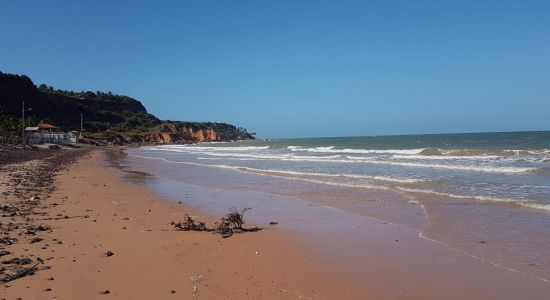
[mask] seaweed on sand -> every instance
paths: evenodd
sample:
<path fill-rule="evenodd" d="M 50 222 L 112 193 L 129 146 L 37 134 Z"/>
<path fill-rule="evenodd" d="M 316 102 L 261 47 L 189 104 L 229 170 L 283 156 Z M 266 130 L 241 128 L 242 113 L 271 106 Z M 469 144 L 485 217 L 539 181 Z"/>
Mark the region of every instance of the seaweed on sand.
<path fill-rule="evenodd" d="M 261 230 L 261 227 L 253 227 L 247 228 L 242 226 L 245 224 L 244 213 L 252 208 L 245 208 L 239 211 L 235 208 L 231 208 L 225 216 L 221 218 L 220 222 L 216 222 L 213 227 L 209 227 L 203 222 L 197 222 L 190 216 L 186 214 L 183 222 L 171 223 L 176 230 L 187 231 L 204 231 L 213 232 L 221 234 L 223 238 L 227 238 L 231 236 L 236 232 L 253 232 Z"/>

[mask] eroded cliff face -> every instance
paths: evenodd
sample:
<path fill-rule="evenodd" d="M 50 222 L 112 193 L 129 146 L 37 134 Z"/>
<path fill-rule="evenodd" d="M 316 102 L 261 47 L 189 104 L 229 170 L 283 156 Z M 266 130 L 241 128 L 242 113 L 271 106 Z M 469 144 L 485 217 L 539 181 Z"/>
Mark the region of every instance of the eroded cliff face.
<path fill-rule="evenodd" d="M 160 128 L 160 132 L 156 133 L 151 133 L 145 137 L 145 142 L 158 144 L 187 143 L 217 141 L 221 139 L 213 128 L 200 129 L 196 129 L 192 127 L 188 126 L 179 126 L 175 124 L 163 124 Z"/>

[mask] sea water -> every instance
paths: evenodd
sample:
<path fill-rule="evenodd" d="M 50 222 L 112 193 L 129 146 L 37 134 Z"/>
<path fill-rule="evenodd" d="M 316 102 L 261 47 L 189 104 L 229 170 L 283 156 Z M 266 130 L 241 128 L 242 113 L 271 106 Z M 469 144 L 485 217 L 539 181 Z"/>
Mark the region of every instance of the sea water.
<path fill-rule="evenodd" d="M 420 237 L 432 240 L 507 268 L 527 272 L 544 280 L 550 280 L 550 132 L 512 132 L 506 133 L 444 134 L 420 135 L 317 138 L 244 141 L 240 142 L 147 146 L 130 150 L 130 160 L 162 162 L 164 175 L 174 180 L 207 184 L 235 190 L 248 190 L 294 196 L 340 208 L 356 214 L 374 217 L 418 229 Z"/>

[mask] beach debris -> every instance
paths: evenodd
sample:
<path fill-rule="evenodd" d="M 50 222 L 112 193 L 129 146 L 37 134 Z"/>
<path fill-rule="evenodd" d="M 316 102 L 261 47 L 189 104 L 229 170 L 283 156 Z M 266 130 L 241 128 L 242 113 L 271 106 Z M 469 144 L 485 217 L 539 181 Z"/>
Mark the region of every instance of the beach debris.
<path fill-rule="evenodd" d="M 246 208 L 242 209 L 240 213 L 238 212 L 236 208 L 230 208 L 229 212 L 225 217 L 225 218 L 230 224 L 233 228 L 234 229 L 243 229 L 242 227 L 245 223 L 244 217 L 244 213 L 249 210 L 251 210 L 251 208 Z"/>
<path fill-rule="evenodd" d="M 4 236 L 6 237 L 0 238 L 0 244 L 11 245 L 17 242 L 17 238 L 13 238 L 9 236 Z"/>
<path fill-rule="evenodd" d="M 52 229 L 50 227 L 46 225 L 41 224 L 39 225 L 30 225 L 26 227 L 26 232 L 24 232 L 28 235 L 35 235 L 37 232 L 42 231 L 48 231 Z"/>
<path fill-rule="evenodd" d="M 271 225 L 278 225 L 279 223 L 275 221 L 272 221 L 268 223 Z"/>
<path fill-rule="evenodd" d="M 85 218 L 83 219 L 89 218 L 89 215 L 79 215 L 71 216 L 58 214 L 58 216 L 56 217 L 51 217 L 39 219 L 35 219 L 38 220 L 60 220 L 64 219 L 79 218 Z"/>
<path fill-rule="evenodd" d="M 31 240 L 30 242 L 31 244 L 40 242 L 44 239 L 38 237 L 36 237 L 32 239 Z"/>
<path fill-rule="evenodd" d="M 177 229 L 175 230 L 188 231 L 207 231 L 208 227 L 207 229 L 205 222 L 195 222 L 195 221 L 189 214 L 185 214 L 183 222 L 176 223 L 172 222 L 172 225 Z"/>
<path fill-rule="evenodd" d="M 243 208 L 240 212 L 235 208 L 231 208 L 226 216 L 222 217 L 220 222 L 216 224 L 215 231 L 222 234 L 222 238 L 227 238 L 231 236 L 236 232 L 253 232 L 258 231 L 262 229 L 261 227 L 256 227 L 246 228 L 242 226 L 245 224 L 244 213 L 252 208 Z"/>
<path fill-rule="evenodd" d="M 109 257 L 114 255 L 114 252 L 113 252 L 109 250 L 106 252 L 106 256 Z"/>
<path fill-rule="evenodd" d="M 233 228 L 231 228 L 231 223 L 224 217 L 222 217 L 220 221 L 215 223 L 215 229 L 214 227 L 215 232 L 216 232 L 222 235 L 222 238 L 227 238 L 232 236 L 234 232 Z"/>
<path fill-rule="evenodd" d="M 30 275 L 34 275 L 35 271 L 37 271 L 37 267 L 39 263 L 37 263 L 32 266 L 31 267 L 18 270 L 15 274 L 11 275 L 8 275 L 3 278 L 0 278 L 0 283 L 3 284 L 10 282 L 19 278 L 24 277 Z M 1 272 L 0 275 L 3 273 L 5 274 L 5 272 Z"/>
<path fill-rule="evenodd" d="M 14 258 L 9 260 L 3 261 L 2 260 L 2 264 L 9 264 L 22 265 L 26 265 L 32 263 L 32 260 L 28 258 Z"/>
<path fill-rule="evenodd" d="M 52 206 L 48 204 L 41 207 L 41 201 L 49 196 L 55 188 L 53 175 L 85 153 L 87 151 L 78 151 L 62 152 L 44 149 L 39 151 L 34 149 L 4 149 L 0 146 L 0 153 L 0 164 L 2 168 L 3 177 L 0 183 L 8 187 L 2 194 L 4 198 L 0 207 L 0 257 L 5 258 L 8 254 L 17 257 L 0 262 L 0 284 L 5 284 L 11 281 L 33 274 L 38 271 L 51 268 L 47 266 L 40 266 L 45 261 L 39 257 L 32 258 L 36 253 L 24 246 L 44 241 L 42 233 L 52 231 L 51 227 L 40 223 L 44 219 L 50 220 L 59 219 L 50 217 L 46 209 Z M 29 258 L 18 255 L 26 252 L 30 254 Z M 39 248 L 47 250 L 48 244 L 44 244 Z M 30 160 L 35 161 L 30 164 L 20 164 Z M 14 244 L 23 245 L 15 248 Z M 18 236 L 13 236 L 16 231 Z M 30 238 L 21 238 L 26 236 Z"/>
<path fill-rule="evenodd" d="M 198 299 L 198 285 L 203 278 L 205 276 L 201 275 L 198 275 L 200 276 L 191 276 L 190 278 L 192 282 L 192 298 L 194 299 Z"/>
<path fill-rule="evenodd" d="M 245 208 L 239 211 L 235 208 L 231 208 L 227 214 L 214 224 L 214 227 L 209 227 L 203 222 L 196 222 L 190 215 L 186 214 L 183 222 L 171 222 L 171 224 L 176 230 L 187 231 L 202 231 L 213 232 L 221 234 L 223 239 L 230 237 L 236 232 L 253 232 L 261 230 L 263 229 L 260 227 L 253 227 L 247 228 L 242 226 L 245 224 L 244 215 L 245 212 L 252 208 Z"/>
<path fill-rule="evenodd" d="M 110 290 L 105 290 L 100 293 L 102 294 L 110 294 L 111 293 Z"/>

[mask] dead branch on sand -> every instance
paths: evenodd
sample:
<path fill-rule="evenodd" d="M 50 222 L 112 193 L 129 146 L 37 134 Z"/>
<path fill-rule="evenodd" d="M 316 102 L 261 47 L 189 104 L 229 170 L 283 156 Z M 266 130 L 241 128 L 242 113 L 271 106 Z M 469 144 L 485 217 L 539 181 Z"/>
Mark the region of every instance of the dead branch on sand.
<path fill-rule="evenodd" d="M 187 231 L 202 231 L 213 232 L 221 234 L 224 239 L 230 237 L 237 232 L 255 232 L 263 229 L 260 227 L 253 227 L 247 228 L 242 226 L 245 224 L 244 215 L 245 212 L 252 208 L 243 208 L 240 212 L 235 208 L 231 208 L 225 216 L 221 218 L 220 222 L 216 222 L 213 227 L 209 227 L 203 222 L 196 222 L 192 217 L 187 214 L 185 216 L 185 221 L 176 223 L 174 222 L 170 223 L 175 227 L 176 230 Z"/>
<path fill-rule="evenodd" d="M 34 272 L 38 270 L 37 269 L 36 267 L 40 264 L 38 263 L 36 263 L 36 264 L 28 268 L 26 268 L 20 271 L 15 274 L 2 279 L 0 279 L 0 283 L 3 284 L 5 284 L 16 279 L 20 278 L 25 276 L 34 274 Z"/>

